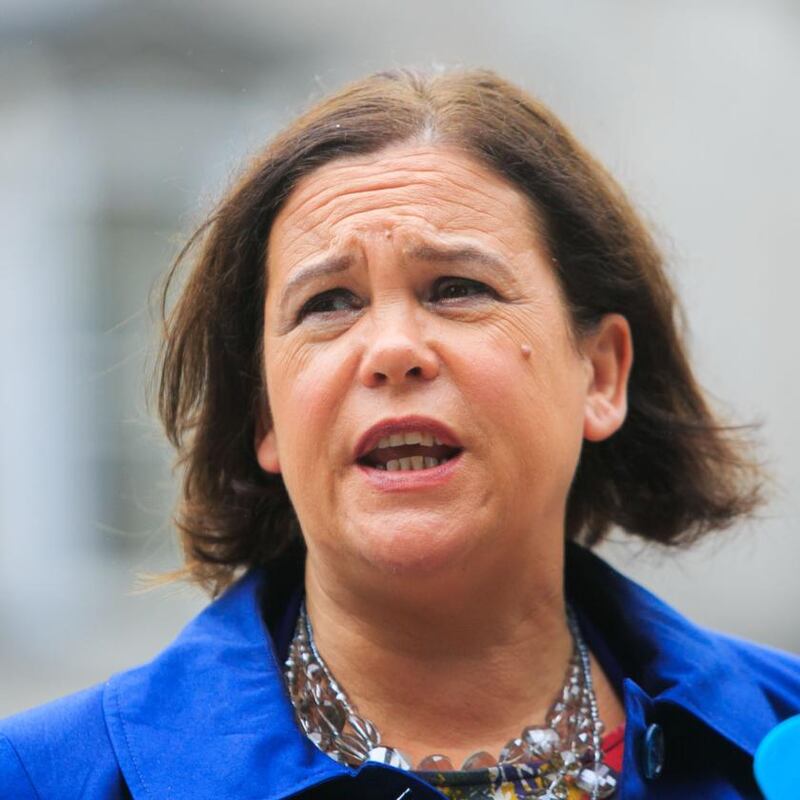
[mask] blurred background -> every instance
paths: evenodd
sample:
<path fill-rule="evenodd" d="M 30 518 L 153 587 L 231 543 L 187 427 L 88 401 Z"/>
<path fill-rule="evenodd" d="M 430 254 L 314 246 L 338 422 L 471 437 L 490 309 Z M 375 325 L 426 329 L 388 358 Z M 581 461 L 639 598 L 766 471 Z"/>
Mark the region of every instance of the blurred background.
<path fill-rule="evenodd" d="M 205 602 L 198 592 L 181 586 L 136 594 L 136 573 L 174 568 L 180 559 L 168 519 L 176 490 L 169 451 L 145 406 L 145 383 L 158 333 L 148 296 L 180 245 L 248 155 L 314 99 L 365 73 L 398 65 L 490 66 L 545 100 L 622 182 L 657 233 L 688 311 L 691 349 L 701 380 L 730 420 L 761 423 L 762 457 L 774 476 L 771 502 L 756 520 L 689 553 L 664 553 L 618 536 L 601 550 L 612 562 L 703 624 L 800 653 L 800 445 L 797 325 L 800 158 L 800 5 L 794 0 L 678 0 L 667 4 L 637 0 L 485 0 L 384 2 L 251 0 L 176 2 L 168 0 L 0 0 L 0 605 L 0 716 L 80 688 L 155 655 Z"/>

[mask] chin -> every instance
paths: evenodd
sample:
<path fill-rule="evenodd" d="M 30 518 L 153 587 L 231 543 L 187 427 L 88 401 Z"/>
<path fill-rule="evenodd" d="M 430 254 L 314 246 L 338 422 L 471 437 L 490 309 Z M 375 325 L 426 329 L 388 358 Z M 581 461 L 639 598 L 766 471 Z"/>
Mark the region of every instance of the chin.
<path fill-rule="evenodd" d="M 360 539 L 356 546 L 360 556 L 372 568 L 389 575 L 424 576 L 436 576 L 452 570 L 470 553 L 475 545 L 474 537 L 462 529 L 458 531 L 439 528 L 433 531 L 430 525 L 418 527 L 406 524 L 392 528 L 388 533 L 385 527 L 383 533 L 376 536 L 373 530 Z"/>

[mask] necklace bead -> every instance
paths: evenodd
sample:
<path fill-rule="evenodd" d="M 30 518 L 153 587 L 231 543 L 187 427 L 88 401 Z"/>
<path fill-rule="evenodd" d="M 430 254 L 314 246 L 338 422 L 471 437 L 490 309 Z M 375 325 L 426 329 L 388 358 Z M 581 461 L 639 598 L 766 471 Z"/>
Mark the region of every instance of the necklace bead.
<path fill-rule="evenodd" d="M 521 738 L 516 738 L 509 741 L 500 752 L 498 762 L 502 764 L 513 764 L 522 763 L 530 759 L 530 750 L 525 741 Z"/>
<path fill-rule="evenodd" d="M 561 741 L 560 737 L 556 731 L 548 727 L 529 726 L 523 730 L 522 737 L 535 757 L 543 759 L 549 759 L 560 745 Z"/>
<path fill-rule="evenodd" d="M 422 759 L 417 766 L 417 769 L 421 771 L 453 771 L 454 769 L 452 763 L 448 757 L 442 755 L 434 754 Z"/>
<path fill-rule="evenodd" d="M 368 754 L 368 760 L 374 761 L 407 770 L 411 769 L 408 759 L 399 751 L 393 748 L 382 746 L 378 746 L 370 750 Z"/>
<path fill-rule="evenodd" d="M 479 751 L 469 756 L 462 764 L 462 770 L 475 770 L 492 767 L 497 763 L 496 759 L 489 753 L 485 751 Z"/>

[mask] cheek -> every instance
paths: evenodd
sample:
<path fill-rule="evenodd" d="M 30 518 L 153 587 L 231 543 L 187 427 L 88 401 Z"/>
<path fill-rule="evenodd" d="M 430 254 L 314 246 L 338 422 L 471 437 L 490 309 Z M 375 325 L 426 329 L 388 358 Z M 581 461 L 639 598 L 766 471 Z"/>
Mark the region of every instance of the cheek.
<path fill-rule="evenodd" d="M 276 346 L 267 360 L 267 375 L 268 395 L 283 465 L 290 466 L 286 459 L 298 458 L 305 460 L 323 452 L 320 443 L 333 440 L 331 434 L 342 397 L 342 388 L 351 378 L 350 360 L 336 343 L 295 348 Z"/>
<path fill-rule="evenodd" d="M 515 316 L 508 315 L 492 320 L 491 324 L 461 337 L 457 349 L 451 348 L 465 365 L 465 373 L 473 372 L 473 382 L 485 384 L 486 396 L 502 406 L 510 402 L 523 401 L 532 409 L 539 407 L 562 406 L 580 393 L 580 377 L 583 371 L 582 363 L 570 343 L 567 331 L 553 311 L 549 316 L 541 313 Z M 527 347 L 528 355 L 523 355 L 523 346 Z"/>
<path fill-rule="evenodd" d="M 488 442 L 498 435 L 509 444 L 508 457 L 512 460 L 505 468 L 514 473 L 521 467 L 530 475 L 551 471 L 558 462 L 566 472 L 572 469 L 581 445 L 583 425 L 583 366 L 567 339 L 530 326 L 520 326 L 510 331 L 501 329 L 472 342 L 470 348 L 465 340 L 461 355 L 461 375 L 455 379 L 464 389 L 464 397 L 473 407 L 479 427 L 486 426 Z M 532 352 L 527 359 L 522 353 L 521 344 L 529 344 Z"/>

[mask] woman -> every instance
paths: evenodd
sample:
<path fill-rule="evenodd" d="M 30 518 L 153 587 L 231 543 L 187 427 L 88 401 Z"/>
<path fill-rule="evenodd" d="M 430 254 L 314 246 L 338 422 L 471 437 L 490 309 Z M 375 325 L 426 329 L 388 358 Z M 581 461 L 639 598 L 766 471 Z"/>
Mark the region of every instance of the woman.
<path fill-rule="evenodd" d="M 752 511 L 758 500 L 757 473 L 737 440 L 711 414 L 690 371 L 675 321 L 676 303 L 653 242 L 616 184 L 545 107 L 489 72 L 458 72 L 429 77 L 401 71 L 371 76 L 317 105 L 268 145 L 186 247 L 196 263 L 166 322 L 159 409 L 185 472 L 178 522 L 186 552 L 185 573 L 218 598 L 153 662 L 65 700 L 5 721 L 0 728 L 0 795 L 18 798 L 407 798 L 753 797 L 752 755 L 764 734 L 800 708 L 800 660 L 699 629 L 590 553 L 613 525 L 662 544 L 687 543 Z"/>

